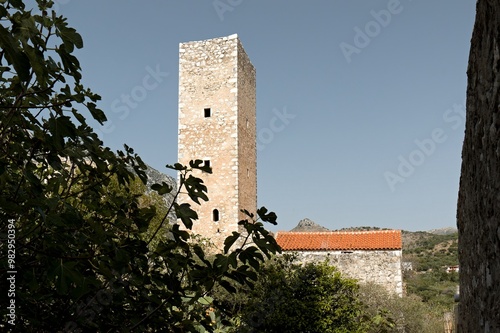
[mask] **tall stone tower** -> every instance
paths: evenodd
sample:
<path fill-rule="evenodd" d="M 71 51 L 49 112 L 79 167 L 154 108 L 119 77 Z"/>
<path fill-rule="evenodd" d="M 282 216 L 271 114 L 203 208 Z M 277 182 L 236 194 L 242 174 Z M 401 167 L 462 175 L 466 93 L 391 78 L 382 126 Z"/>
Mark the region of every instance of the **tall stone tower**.
<path fill-rule="evenodd" d="M 257 205 L 256 154 L 256 83 L 255 70 L 236 35 L 230 36 L 200 41 L 181 43 L 179 49 L 179 109 L 178 158 L 180 163 L 188 165 L 189 161 L 199 159 L 212 167 L 212 174 L 198 172 L 196 176 L 202 178 L 208 189 L 209 201 L 198 205 L 185 196 L 178 198 L 182 202 L 189 202 L 200 218 L 193 226 L 193 232 L 211 239 L 218 249 L 222 249 L 224 239 L 234 231 L 238 231 L 238 221 L 245 218 L 240 209 L 255 213 Z"/>

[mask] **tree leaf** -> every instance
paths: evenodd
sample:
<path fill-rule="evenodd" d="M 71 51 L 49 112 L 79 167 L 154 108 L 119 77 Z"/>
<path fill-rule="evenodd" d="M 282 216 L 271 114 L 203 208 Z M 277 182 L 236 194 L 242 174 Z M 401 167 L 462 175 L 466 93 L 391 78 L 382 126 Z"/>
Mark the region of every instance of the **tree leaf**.
<path fill-rule="evenodd" d="M 11 35 L 11 32 L 6 29 L 3 25 L 0 25 L 0 46 L 5 53 L 5 56 L 9 64 L 13 65 L 21 81 L 26 81 L 29 79 L 30 69 L 30 63 L 28 58 L 25 53 L 18 51 L 18 44 Z"/>
<path fill-rule="evenodd" d="M 159 195 L 163 195 L 167 194 L 171 192 L 173 188 L 168 184 L 166 182 L 162 182 L 162 184 L 153 184 L 151 187 L 151 189 L 156 191 Z"/>
<path fill-rule="evenodd" d="M 198 219 L 198 215 L 197 214 L 194 210 L 190 208 L 190 204 L 184 203 L 180 205 L 176 204 L 175 205 L 175 210 L 177 218 L 181 219 L 182 222 L 187 229 L 192 229 L 193 221 Z"/>
<path fill-rule="evenodd" d="M 91 114 L 94 119 L 100 123 L 100 125 L 103 125 L 106 120 L 107 122 L 107 118 L 103 111 L 97 107 L 95 103 L 90 102 L 86 105 Z"/>
<path fill-rule="evenodd" d="M 197 302 L 203 305 L 208 305 L 212 304 L 214 300 L 213 299 L 213 298 L 209 296 L 206 296 L 198 298 Z"/>
<path fill-rule="evenodd" d="M 234 243 L 239 239 L 240 235 L 238 232 L 233 232 L 232 235 L 229 236 L 225 239 L 224 244 L 224 253 L 228 253 L 229 250 Z"/>
<path fill-rule="evenodd" d="M 73 45 L 80 49 L 81 48 L 83 48 L 83 40 L 80 34 L 76 32 L 77 31 L 73 28 L 59 26 L 60 31 L 60 35 L 63 40 L 65 43 Z M 72 52 L 72 49 L 67 51 Z"/>

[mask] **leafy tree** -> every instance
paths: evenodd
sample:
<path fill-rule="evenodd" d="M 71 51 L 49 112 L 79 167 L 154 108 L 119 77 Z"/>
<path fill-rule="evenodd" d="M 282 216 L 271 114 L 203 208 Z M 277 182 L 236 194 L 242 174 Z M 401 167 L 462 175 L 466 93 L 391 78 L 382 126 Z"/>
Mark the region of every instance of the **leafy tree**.
<path fill-rule="evenodd" d="M 292 257 L 276 257 L 269 262 L 259 271 L 259 279 L 254 289 L 241 288 L 237 294 L 226 294 L 225 297 L 218 295 L 217 300 L 221 302 L 220 306 L 235 325 L 234 332 L 319 332 L 323 333 L 334 332 L 364 332 L 368 323 L 363 316 L 362 309 L 362 304 L 357 297 L 358 286 L 355 280 L 343 277 L 334 267 L 325 262 L 321 263 L 295 264 Z"/>
<path fill-rule="evenodd" d="M 412 234 L 415 239 L 412 243 L 405 247 L 403 255 L 404 261 L 409 261 L 413 263 L 415 269 L 419 271 L 436 270 L 443 270 L 448 266 L 458 265 L 458 233 L 441 235 L 419 232 L 413 233 L 405 232 L 406 235 Z"/>
<path fill-rule="evenodd" d="M 116 196 L 116 193 L 126 196 L 130 200 L 137 198 L 139 208 L 154 207 L 155 213 L 152 217 L 148 227 L 143 236 L 143 240 L 148 241 L 153 238 L 149 244 L 150 250 L 154 250 L 160 241 L 169 237 L 171 224 L 174 224 L 175 215 L 168 216 L 170 203 L 172 202 L 163 196 L 159 195 L 156 191 L 150 191 L 145 183 L 143 183 L 137 175 L 131 179 L 126 187 L 120 186 L 115 176 L 113 177 L 108 185 L 108 191 Z M 167 219 L 164 221 L 162 220 L 167 215 Z"/>
<path fill-rule="evenodd" d="M 458 272 L 453 272 L 447 273 L 444 271 L 431 271 L 426 273 L 411 274 L 406 280 L 408 292 L 419 296 L 423 301 L 434 305 L 443 307 L 450 311 L 451 311 L 454 305 L 454 296 L 458 283 Z"/>
<path fill-rule="evenodd" d="M 443 319 L 444 313 L 442 308 L 423 302 L 421 298 L 414 294 L 402 297 L 393 294 L 389 294 L 383 287 L 375 284 L 361 284 L 359 292 L 359 299 L 363 304 L 368 318 L 372 318 L 371 321 L 385 321 L 390 325 L 382 325 L 382 327 L 375 325 L 370 325 L 366 332 L 371 333 L 390 332 L 423 333 L 430 333 L 441 332 L 443 329 Z"/>
<path fill-rule="evenodd" d="M 100 97 L 82 85 L 80 64 L 73 54 L 75 48 L 83 47 L 82 37 L 51 9 L 52 1 L 36 0 L 37 8 L 29 8 L 20 0 L 0 0 L 0 189 L 0 238 L 2 242 L 0 258 L 2 276 L 15 270 L 15 286 L 4 278 L 0 282 L 1 291 L 14 287 L 15 297 L 1 297 L 2 318 L 1 329 L 12 328 L 24 332 L 86 332 L 91 331 L 150 332 L 155 331 L 178 332 L 201 332 L 215 330 L 207 294 L 217 283 L 230 290 L 234 282 L 252 286 L 257 276 L 255 272 L 267 256 L 279 251 L 279 247 L 260 221 L 276 223 L 276 215 L 263 208 L 239 223 L 247 234 L 235 233 L 227 239 L 225 249 L 212 260 L 208 260 L 202 248 L 191 242 L 192 235 L 187 231 L 197 219 L 197 214 L 188 203 L 180 204 L 175 202 L 160 216 L 153 202 L 144 202 L 133 190 L 136 176 L 146 183 L 145 163 L 128 146 L 116 153 L 105 147 L 86 120 L 88 116 L 103 124 L 106 120 L 105 113 L 96 106 Z M 182 190 L 187 192 L 194 203 L 199 204 L 208 199 L 203 181 L 190 173 L 193 169 L 211 170 L 201 167 L 201 161 L 192 161 L 189 166 L 177 164 L 170 167 L 179 173 L 180 183 L 174 197 Z M 167 238 L 156 237 L 166 225 L 168 216 L 173 209 L 185 229 L 174 223 Z M 174 191 L 167 183 L 152 186 L 161 195 Z M 241 247 L 231 250 L 239 237 L 246 240 Z M 6 308 L 14 303 L 14 312 Z M 157 225 L 151 230 L 152 220 Z"/>

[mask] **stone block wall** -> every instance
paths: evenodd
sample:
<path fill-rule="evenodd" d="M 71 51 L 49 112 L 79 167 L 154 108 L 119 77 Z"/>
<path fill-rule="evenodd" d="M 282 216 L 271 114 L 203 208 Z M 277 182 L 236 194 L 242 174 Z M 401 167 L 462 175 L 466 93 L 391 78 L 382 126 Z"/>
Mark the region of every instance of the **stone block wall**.
<path fill-rule="evenodd" d="M 238 41 L 237 47 L 238 61 L 237 87 L 238 91 L 237 101 L 238 105 L 238 200 L 239 210 L 245 209 L 254 214 L 257 208 L 257 161 L 256 154 L 257 150 L 256 145 L 256 72 L 248 56 L 243 48 L 242 44 Z M 239 220 L 248 218 L 241 212 L 239 214 Z"/>
<path fill-rule="evenodd" d="M 458 332 L 467 333 L 471 332 L 486 333 L 500 332 L 500 1 L 478 0 L 476 7 L 476 20 L 471 41 L 471 48 L 469 56 L 465 136 L 462 153 L 462 165 L 458 200 L 457 221 L 459 233 L 460 295 L 458 315 Z"/>
<path fill-rule="evenodd" d="M 402 250 L 373 250 L 367 251 L 355 250 L 353 251 L 299 251 L 295 252 L 298 256 L 297 260 L 301 263 L 316 262 L 321 262 L 328 258 L 330 264 L 338 268 L 339 271 L 349 277 L 356 279 L 361 283 L 374 283 L 383 286 L 390 292 L 396 293 L 398 296 L 402 296 L 403 292 L 402 271 L 401 267 L 402 263 Z"/>

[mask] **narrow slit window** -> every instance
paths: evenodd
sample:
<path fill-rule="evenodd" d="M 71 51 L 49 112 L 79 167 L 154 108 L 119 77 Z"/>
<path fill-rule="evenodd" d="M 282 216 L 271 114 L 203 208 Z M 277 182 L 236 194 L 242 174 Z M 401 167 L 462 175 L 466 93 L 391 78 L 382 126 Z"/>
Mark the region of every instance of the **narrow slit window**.
<path fill-rule="evenodd" d="M 218 209 L 214 209 L 213 212 L 213 220 L 214 222 L 218 222 L 220 218 Z"/>
<path fill-rule="evenodd" d="M 211 117 L 211 108 L 204 108 L 204 117 L 206 118 Z"/>

